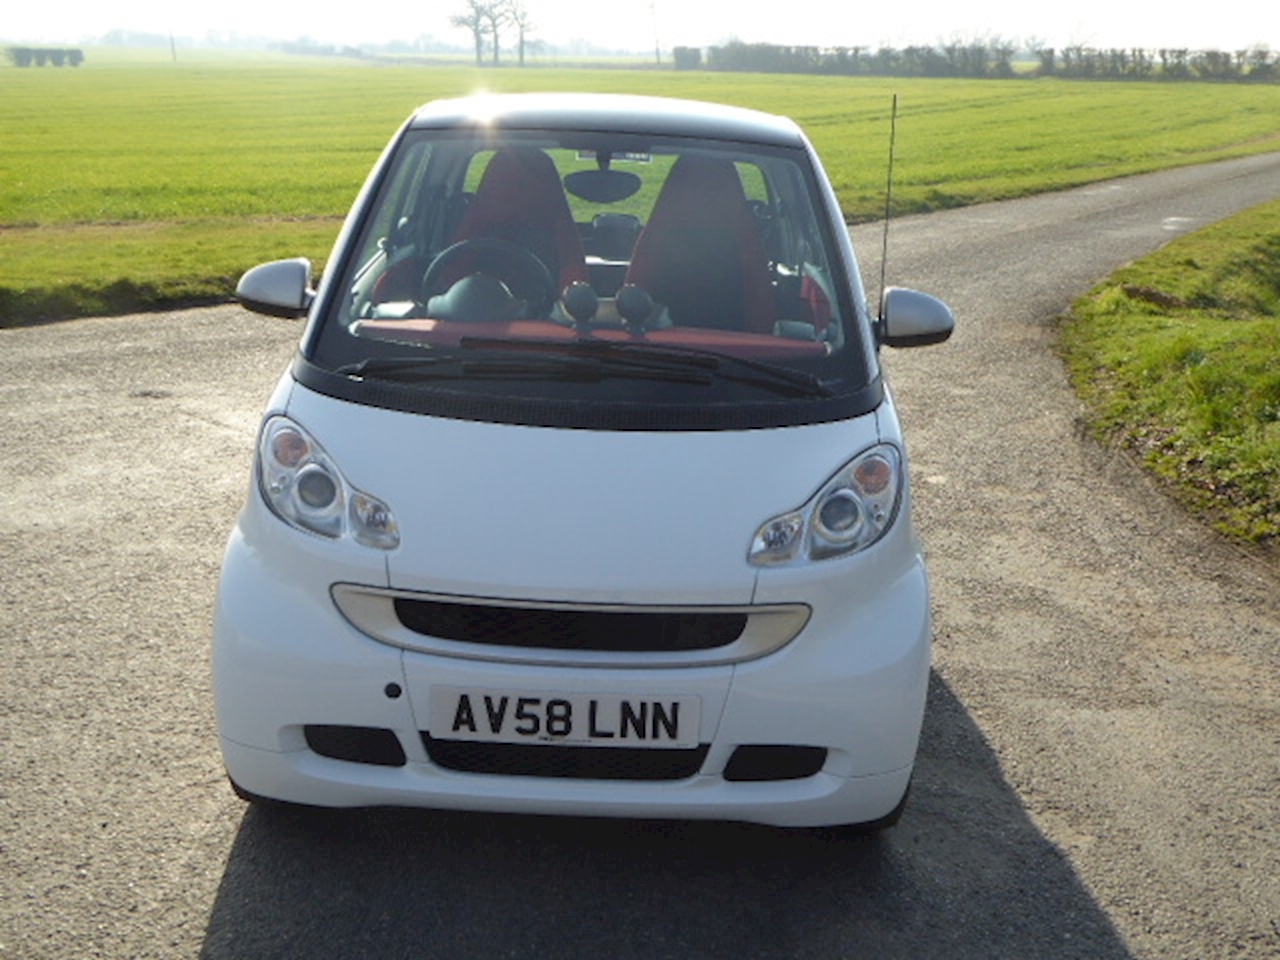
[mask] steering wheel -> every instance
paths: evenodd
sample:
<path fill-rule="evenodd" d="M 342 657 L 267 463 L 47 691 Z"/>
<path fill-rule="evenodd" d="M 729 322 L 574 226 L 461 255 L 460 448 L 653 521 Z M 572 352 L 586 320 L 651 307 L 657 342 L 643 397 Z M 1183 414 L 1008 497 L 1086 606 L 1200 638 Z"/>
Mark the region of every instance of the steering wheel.
<path fill-rule="evenodd" d="M 479 265 L 476 271 L 487 275 L 500 274 L 498 279 L 520 281 L 530 294 L 527 298 L 530 315 L 536 317 L 547 316 L 557 297 L 556 283 L 546 265 L 533 253 L 520 245 L 496 238 L 478 237 L 456 242 L 440 252 L 429 265 L 423 276 L 421 287 L 421 298 L 424 302 L 435 293 L 449 267 L 466 255 L 476 256 Z"/>

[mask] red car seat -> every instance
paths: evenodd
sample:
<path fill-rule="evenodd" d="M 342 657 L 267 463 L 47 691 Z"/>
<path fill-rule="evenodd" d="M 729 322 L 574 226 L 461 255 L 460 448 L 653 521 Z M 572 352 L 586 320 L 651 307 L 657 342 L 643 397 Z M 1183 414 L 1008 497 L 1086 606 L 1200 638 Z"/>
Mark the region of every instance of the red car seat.
<path fill-rule="evenodd" d="M 776 309 L 766 249 L 745 198 L 740 178 L 731 161 L 687 154 L 675 161 L 636 246 L 625 282 L 645 289 L 657 304 L 665 306 L 674 324 L 772 334 Z"/>
<path fill-rule="evenodd" d="M 537 148 L 510 145 L 495 152 L 484 172 L 474 197 L 466 209 L 454 237 L 454 242 L 478 238 L 505 240 L 529 250 L 542 261 L 558 284 L 557 293 L 573 282 L 588 280 L 583 244 L 569 207 L 558 171 L 549 156 Z M 473 267 L 463 262 L 456 272 L 459 278 L 472 271 Z"/>

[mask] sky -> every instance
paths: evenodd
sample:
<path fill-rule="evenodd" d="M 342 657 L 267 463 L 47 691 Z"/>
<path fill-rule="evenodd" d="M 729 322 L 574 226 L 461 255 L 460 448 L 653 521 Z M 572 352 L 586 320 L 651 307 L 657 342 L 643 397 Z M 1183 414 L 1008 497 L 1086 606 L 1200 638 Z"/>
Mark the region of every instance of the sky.
<path fill-rule="evenodd" d="M 1152 5 L 1151 0 L 1060 0 L 1052 5 L 1025 0 L 893 0 L 879 3 L 808 0 L 726 2 L 713 0 L 523 0 L 537 28 L 534 35 L 554 47 L 581 39 L 603 48 L 647 51 L 679 45 L 704 47 L 732 41 L 828 46 L 900 47 L 993 38 L 1057 47 L 1077 44 L 1100 48 L 1172 48 L 1237 50 L 1263 46 L 1280 53 L 1280 15 L 1261 15 L 1258 0 L 1217 0 L 1213 3 Z M 0 15 L 0 40 L 70 46 L 119 28 L 200 40 L 211 33 L 352 45 L 412 40 L 424 34 L 465 46 L 470 36 L 449 24 L 450 16 L 465 9 L 462 0 L 379 0 L 366 4 L 317 4 L 312 0 L 226 0 L 177 4 L 171 0 L 7 0 Z"/>

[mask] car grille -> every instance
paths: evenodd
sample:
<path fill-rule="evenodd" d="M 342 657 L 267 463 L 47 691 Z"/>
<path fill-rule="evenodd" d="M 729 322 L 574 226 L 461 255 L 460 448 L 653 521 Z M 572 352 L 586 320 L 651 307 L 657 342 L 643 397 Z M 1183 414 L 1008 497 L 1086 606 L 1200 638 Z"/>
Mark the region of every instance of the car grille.
<path fill-rule="evenodd" d="M 432 762 L 447 769 L 460 772 L 514 776 L 604 780 L 655 781 L 673 781 L 695 776 L 700 770 L 710 747 L 705 744 L 693 749 L 565 747 L 539 745 L 478 743 L 435 739 L 423 730 L 422 741 Z"/>
<path fill-rule="evenodd" d="M 397 597 L 394 606 L 401 625 L 416 633 L 445 640 L 500 646 L 560 650 L 618 652 L 669 652 L 710 650 L 731 645 L 741 636 L 749 618 L 744 612 L 640 612 L 593 610 L 568 610 L 468 604 L 403 597 Z"/>

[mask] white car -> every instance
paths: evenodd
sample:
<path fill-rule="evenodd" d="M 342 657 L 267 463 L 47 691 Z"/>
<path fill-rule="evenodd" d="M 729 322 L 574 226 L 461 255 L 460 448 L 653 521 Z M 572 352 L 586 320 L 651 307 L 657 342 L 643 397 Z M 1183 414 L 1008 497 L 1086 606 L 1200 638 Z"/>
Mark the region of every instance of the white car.
<path fill-rule="evenodd" d="M 867 304 L 846 227 L 814 150 L 793 121 L 750 111 L 682 100 L 588 95 L 508 95 L 433 102 L 415 113 L 390 142 L 355 203 L 316 291 L 305 259 L 267 263 L 244 275 L 237 294 L 254 311 L 309 318 L 296 357 L 269 400 L 258 439 L 252 488 L 226 549 L 213 630 L 214 687 L 222 756 L 241 797 L 334 807 L 393 805 L 570 815 L 729 819 L 777 825 L 891 825 L 903 809 L 917 750 L 930 667 L 930 607 L 925 568 L 911 522 L 906 451 L 877 350 L 943 341 L 953 329 L 948 308 L 925 294 L 890 288 L 877 318 Z"/>

